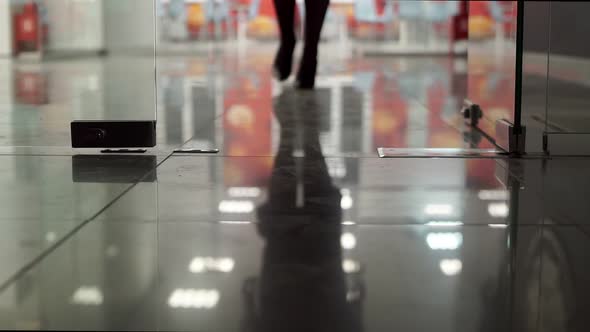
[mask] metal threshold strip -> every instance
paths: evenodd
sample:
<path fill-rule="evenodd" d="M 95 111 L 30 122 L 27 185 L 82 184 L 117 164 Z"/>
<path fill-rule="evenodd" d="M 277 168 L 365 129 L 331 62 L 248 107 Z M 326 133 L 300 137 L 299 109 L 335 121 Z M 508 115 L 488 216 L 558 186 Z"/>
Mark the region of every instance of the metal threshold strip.
<path fill-rule="evenodd" d="M 509 156 L 505 151 L 494 149 L 457 148 L 378 148 L 378 154 L 380 158 L 508 158 Z"/>

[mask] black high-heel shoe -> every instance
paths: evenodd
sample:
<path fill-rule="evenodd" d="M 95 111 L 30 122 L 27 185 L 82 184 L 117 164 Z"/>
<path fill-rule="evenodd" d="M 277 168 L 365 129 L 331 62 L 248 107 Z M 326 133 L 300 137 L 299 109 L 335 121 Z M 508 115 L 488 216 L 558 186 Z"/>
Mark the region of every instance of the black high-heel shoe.
<path fill-rule="evenodd" d="M 314 58 L 313 60 L 307 59 L 304 57 L 301 62 L 301 65 L 297 76 L 296 83 L 296 88 L 304 90 L 311 90 L 315 88 L 315 83 L 317 67 L 317 59 Z"/>
<path fill-rule="evenodd" d="M 288 79 L 291 74 L 292 70 L 293 59 L 293 55 L 295 47 L 295 41 L 291 42 L 282 42 L 276 55 L 273 66 L 273 75 L 276 79 L 280 81 L 284 81 Z"/>

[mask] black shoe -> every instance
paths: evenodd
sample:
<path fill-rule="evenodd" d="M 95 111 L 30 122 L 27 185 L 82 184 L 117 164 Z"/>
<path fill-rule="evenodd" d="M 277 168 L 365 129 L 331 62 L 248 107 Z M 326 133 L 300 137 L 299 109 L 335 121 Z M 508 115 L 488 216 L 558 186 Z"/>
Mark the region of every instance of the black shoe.
<path fill-rule="evenodd" d="M 306 81 L 300 80 L 298 79 L 295 83 L 295 88 L 301 90 L 314 90 L 315 86 L 315 80 L 310 81 Z"/>
<path fill-rule="evenodd" d="M 294 50 L 295 46 L 295 42 L 281 42 L 281 46 L 277 52 L 273 66 L 273 74 L 276 79 L 280 81 L 284 81 L 288 79 L 291 74 L 292 69 L 293 55 Z"/>
<path fill-rule="evenodd" d="M 306 90 L 310 90 L 314 89 L 315 85 L 316 72 L 317 68 L 317 60 L 307 60 L 304 58 L 302 60 L 300 68 L 297 76 L 296 85 L 298 89 Z"/>

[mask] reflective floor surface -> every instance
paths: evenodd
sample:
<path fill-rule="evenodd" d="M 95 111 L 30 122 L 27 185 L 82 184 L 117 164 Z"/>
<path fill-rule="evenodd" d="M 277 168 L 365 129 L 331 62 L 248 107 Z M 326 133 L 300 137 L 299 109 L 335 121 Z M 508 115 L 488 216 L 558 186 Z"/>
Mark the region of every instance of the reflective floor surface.
<path fill-rule="evenodd" d="M 49 80 L 62 78 L 63 86 L 48 84 L 49 102 L 39 105 L 14 100 L 1 102 L 2 146 L 0 153 L 0 235 L 0 329 L 88 330 L 211 331 L 587 331 L 590 324 L 590 209 L 586 200 L 590 193 L 590 158 L 523 159 L 378 159 L 376 147 L 462 147 L 491 148 L 491 144 L 466 132 L 454 109 L 460 94 L 453 93 L 448 74 L 454 60 L 445 58 L 351 60 L 347 63 L 323 67 L 316 92 L 303 92 L 273 84 L 263 73 L 271 59 L 252 57 L 249 65 L 225 63 L 207 78 L 202 60 L 162 59 L 157 97 L 138 88 L 144 81 L 123 74 L 142 62 L 116 63 L 122 59 L 84 60 L 76 64 L 42 66 Z M 135 110 L 118 114 L 121 118 L 151 113 L 134 102 L 149 104 L 149 100 L 158 100 L 159 146 L 145 154 L 101 155 L 92 150 L 74 151 L 68 148 L 68 122 L 74 118 L 115 117 L 118 104 Z M 172 154 L 177 147 L 220 148 L 220 155 Z M 136 86 L 110 86 L 108 75 L 119 75 L 120 82 L 137 81 Z M 92 63 L 101 69 L 96 82 L 82 72 L 93 70 Z M 391 77 L 376 72 L 385 63 L 392 66 Z M 234 67 L 238 77 L 226 79 Z"/>

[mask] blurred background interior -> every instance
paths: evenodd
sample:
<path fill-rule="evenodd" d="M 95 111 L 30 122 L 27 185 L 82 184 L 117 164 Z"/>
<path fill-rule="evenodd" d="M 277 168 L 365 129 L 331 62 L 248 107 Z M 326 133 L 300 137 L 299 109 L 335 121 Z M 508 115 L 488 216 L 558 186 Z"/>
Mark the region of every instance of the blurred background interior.
<path fill-rule="evenodd" d="M 123 0 L 37 0 L 3 0 L 1 4 L 0 45 L 1 87 L 0 104 L 13 110 L 2 114 L 3 134 L 0 138 L 1 146 L 69 146 L 69 122 L 73 120 L 130 120 L 153 119 L 159 113 L 159 144 L 177 145 L 191 138 L 197 124 L 225 112 L 254 120 L 239 123 L 238 127 L 273 121 L 265 112 L 272 98 L 272 81 L 269 69 L 274 55 L 278 33 L 272 0 Z M 345 122 L 348 115 L 343 113 L 342 98 L 353 95 L 362 116 L 362 151 L 368 152 L 379 146 L 436 147 L 463 147 L 463 138 L 451 129 L 461 127 L 459 112 L 465 97 L 479 104 L 485 111 L 482 127 L 494 137 L 496 119 L 514 120 L 514 66 L 516 19 L 515 1 L 437 1 L 333 0 L 323 29 L 319 89 L 328 96 L 332 116 Z M 588 51 L 572 38 L 559 38 L 565 33 L 573 33 L 568 18 L 580 11 L 567 2 L 557 3 L 551 8 L 541 2 L 529 2 L 525 28 L 525 71 L 523 105 L 523 122 L 538 136 L 527 140 L 527 152 L 542 152 L 540 136 L 543 131 L 578 133 L 590 132 L 588 118 L 583 111 Z M 422 133 L 402 134 L 410 128 L 424 125 L 441 129 Z M 302 1 L 297 1 L 298 13 L 295 24 L 300 27 L 306 13 Z M 411 107 L 425 107 L 429 118 L 412 117 Z M 266 139 L 271 146 L 272 132 L 256 131 Z M 8 123 L 26 128 L 9 133 Z M 53 109 L 38 118 L 32 110 Z M 325 134 L 339 130 L 331 123 Z M 548 100 L 543 99 L 541 88 L 547 90 Z M 223 132 L 240 129 L 223 126 Z M 564 103 L 562 96 L 577 100 Z M 550 15 L 553 19 L 553 30 L 549 30 Z M 182 123 L 183 130 L 173 130 Z M 548 79 L 555 84 L 544 86 Z M 154 61 L 157 77 L 153 78 Z"/>

